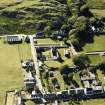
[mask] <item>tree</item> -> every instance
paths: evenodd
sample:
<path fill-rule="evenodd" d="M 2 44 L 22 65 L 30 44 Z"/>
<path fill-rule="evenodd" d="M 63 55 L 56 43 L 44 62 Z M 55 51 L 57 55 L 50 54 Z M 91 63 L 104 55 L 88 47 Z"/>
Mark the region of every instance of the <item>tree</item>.
<path fill-rule="evenodd" d="M 69 18 L 68 19 L 67 24 L 68 24 L 72 27 L 74 24 L 77 18 L 77 16 L 73 16 Z"/>
<path fill-rule="evenodd" d="M 89 20 L 85 17 L 83 16 L 79 16 L 81 17 L 78 17 L 76 21 L 74 26 L 76 30 L 77 28 L 78 32 L 78 37 L 81 39 L 86 39 L 88 37 L 90 28 L 89 24 Z"/>
<path fill-rule="evenodd" d="M 47 79 L 49 78 L 49 72 L 47 71 L 45 72 L 44 73 L 44 78 Z"/>
<path fill-rule="evenodd" d="M 63 74 L 68 74 L 69 67 L 67 66 L 69 65 L 65 65 L 60 68 L 60 72 L 61 76 Z"/>
<path fill-rule="evenodd" d="M 84 4 L 86 5 L 81 6 L 80 10 L 80 14 L 84 16 L 90 17 L 93 16 L 92 14 L 89 10 L 89 8 L 87 4 Z"/>
<path fill-rule="evenodd" d="M 76 1 L 72 0 L 67 0 L 67 3 L 69 8 L 73 15 L 80 15 L 80 11 L 81 5 L 82 7 L 85 3 L 86 5 L 86 0 L 74 0 Z"/>
<path fill-rule="evenodd" d="M 44 32 L 49 36 L 51 33 L 51 27 L 50 26 L 46 26 L 44 29 Z"/>
<path fill-rule="evenodd" d="M 75 65 L 80 67 L 82 69 L 87 68 L 85 67 L 89 66 L 90 62 L 90 60 L 87 55 L 83 54 L 79 54 L 79 55 L 74 56 L 73 61 Z"/>
<path fill-rule="evenodd" d="M 72 82 L 73 78 L 73 73 L 69 73 L 68 76 L 69 80 L 71 80 Z"/>
<path fill-rule="evenodd" d="M 67 33 L 68 32 L 70 27 L 67 25 L 62 25 L 61 30 Z"/>
<path fill-rule="evenodd" d="M 101 62 L 97 65 L 99 69 L 105 71 L 105 61 Z"/>
<path fill-rule="evenodd" d="M 71 39 L 71 42 L 73 46 L 74 46 L 77 51 L 81 49 L 80 43 L 78 38 L 73 38 L 75 39 Z"/>
<path fill-rule="evenodd" d="M 68 75 L 67 74 L 63 74 L 63 79 L 65 83 L 68 83 Z"/>

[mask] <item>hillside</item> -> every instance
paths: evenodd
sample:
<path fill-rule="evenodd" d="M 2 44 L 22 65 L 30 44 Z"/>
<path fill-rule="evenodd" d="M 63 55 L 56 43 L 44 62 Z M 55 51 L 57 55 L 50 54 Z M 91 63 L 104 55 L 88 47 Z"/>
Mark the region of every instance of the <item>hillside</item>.
<path fill-rule="evenodd" d="M 87 2 L 90 8 L 95 9 L 101 9 L 99 10 L 105 9 L 105 0 L 87 0 Z"/>
<path fill-rule="evenodd" d="M 62 23 L 62 19 L 66 17 L 67 15 L 67 5 L 65 4 L 60 4 L 62 3 L 55 1 L 57 0 L 0 0 L 0 33 L 2 34 L 11 33 L 9 34 L 20 33 L 28 33 L 30 34 L 35 33 L 35 29 L 39 30 L 43 30 L 48 24 L 51 25 L 53 21 L 58 21 L 60 18 L 61 20 L 60 22 Z"/>

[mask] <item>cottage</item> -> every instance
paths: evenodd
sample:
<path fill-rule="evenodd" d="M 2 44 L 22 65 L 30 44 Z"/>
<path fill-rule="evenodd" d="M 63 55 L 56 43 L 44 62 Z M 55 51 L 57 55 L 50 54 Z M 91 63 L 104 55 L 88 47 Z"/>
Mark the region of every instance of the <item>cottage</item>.
<path fill-rule="evenodd" d="M 71 96 L 76 96 L 77 94 L 75 89 L 71 89 L 70 88 L 69 93 Z"/>
<path fill-rule="evenodd" d="M 101 86 L 95 86 L 97 87 L 93 87 L 93 92 L 95 95 L 100 94 L 104 93 L 103 92 L 103 87 Z"/>
<path fill-rule="evenodd" d="M 84 94 L 84 88 L 78 88 L 77 87 L 76 92 L 79 96 L 83 96 Z"/>
<path fill-rule="evenodd" d="M 85 88 L 85 94 L 88 95 L 93 95 L 93 88 Z"/>
<path fill-rule="evenodd" d="M 6 41 L 10 44 L 15 44 L 22 43 L 22 37 L 17 35 L 18 36 L 14 36 L 10 35 L 12 36 L 8 35 L 6 38 Z"/>

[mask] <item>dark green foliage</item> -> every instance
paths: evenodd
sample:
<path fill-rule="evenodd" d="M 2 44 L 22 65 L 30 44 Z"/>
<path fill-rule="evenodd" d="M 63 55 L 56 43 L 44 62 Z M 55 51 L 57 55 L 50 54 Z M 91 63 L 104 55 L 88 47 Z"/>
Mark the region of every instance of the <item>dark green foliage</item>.
<path fill-rule="evenodd" d="M 102 69 L 105 73 L 105 62 L 103 61 L 104 62 L 100 62 L 97 66 L 101 71 Z"/>
<path fill-rule="evenodd" d="M 61 67 L 60 70 L 61 75 L 64 74 L 68 74 L 69 73 L 69 69 L 68 65 L 65 65 Z"/>
<path fill-rule="evenodd" d="M 91 12 L 90 13 L 89 8 L 86 4 L 82 6 L 81 6 L 80 10 L 80 14 L 84 16 L 89 17 L 93 16 Z"/>
<path fill-rule="evenodd" d="M 44 73 L 44 78 L 47 79 L 49 78 L 49 72 L 47 71 L 45 72 Z"/>
<path fill-rule="evenodd" d="M 78 66 L 83 69 L 88 66 L 89 66 L 90 62 L 91 64 L 90 60 L 87 55 L 83 54 L 78 55 L 74 56 L 73 61 L 76 66 Z"/>

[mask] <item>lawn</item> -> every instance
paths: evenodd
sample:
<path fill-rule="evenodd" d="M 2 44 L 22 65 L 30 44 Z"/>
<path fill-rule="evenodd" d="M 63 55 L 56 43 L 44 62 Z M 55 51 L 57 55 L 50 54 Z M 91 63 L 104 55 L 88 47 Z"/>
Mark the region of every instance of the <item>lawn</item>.
<path fill-rule="evenodd" d="M 60 89 L 56 90 L 58 91 L 67 90 L 65 89 L 69 87 L 65 84 L 65 83 L 62 76 L 59 71 L 56 71 L 54 75 L 55 79 L 56 77 L 60 86 Z"/>
<path fill-rule="evenodd" d="M 103 10 L 95 9 L 91 9 L 91 12 L 95 15 L 101 17 L 103 16 L 104 18 L 105 14 L 105 9 Z"/>
<path fill-rule="evenodd" d="M 80 105 L 105 105 L 105 99 L 90 99 L 92 100 L 82 101 Z"/>
<path fill-rule="evenodd" d="M 87 2 L 90 8 L 101 9 L 105 9 L 105 0 L 87 0 Z"/>
<path fill-rule="evenodd" d="M 32 101 L 27 101 L 26 100 L 25 105 L 37 105 Z"/>
<path fill-rule="evenodd" d="M 64 65 L 71 65 L 72 67 L 73 64 L 72 59 L 67 59 L 62 63 L 61 63 L 58 61 L 50 60 L 52 61 L 46 61 L 44 62 L 47 66 L 52 67 L 58 67 L 58 68 Z"/>
<path fill-rule="evenodd" d="M 75 80 L 80 87 L 82 87 L 81 79 L 80 78 L 79 73 L 81 72 L 78 72 L 74 73 L 73 79 Z"/>
<path fill-rule="evenodd" d="M 101 70 L 97 70 L 97 74 L 99 79 L 102 83 L 102 85 L 105 85 L 105 74 L 103 74 Z"/>
<path fill-rule="evenodd" d="M 37 39 L 37 44 L 62 44 L 63 42 L 64 41 L 53 40 L 49 38 L 44 38 L 46 39 Z"/>
<path fill-rule="evenodd" d="M 85 52 L 94 51 L 104 51 L 105 49 L 105 44 L 104 46 L 105 42 L 105 35 L 101 35 L 99 36 L 94 36 L 94 43 L 88 44 L 86 44 L 83 48 L 84 53 Z"/>
<path fill-rule="evenodd" d="M 29 45 L 23 44 L 18 45 L 17 43 L 17 45 L 13 45 L 5 44 L 3 43 L 3 39 L 0 39 L 0 68 L 1 66 L 0 73 L 0 105 L 3 105 L 3 101 L 4 97 L 3 96 L 5 95 L 5 91 L 10 90 L 16 89 L 20 89 L 24 86 L 23 83 L 23 78 L 24 78 L 22 73 L 21 66 L 21 60 L 24 59 L 29 58 L 31 55 L 30 50 L 28 49 L 30 49 Z"/>
<path fill-rule="evenodd" d="M 101 60 L 102 62 L 101 56 L 97 55 L 88 55 L 89 58 L 92 64 L 96 64 L 100 62 Z"/>

